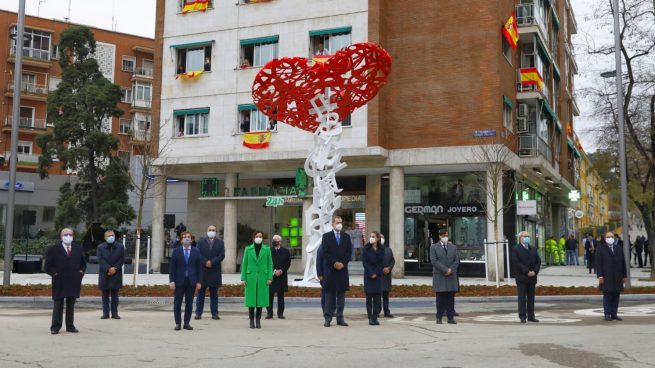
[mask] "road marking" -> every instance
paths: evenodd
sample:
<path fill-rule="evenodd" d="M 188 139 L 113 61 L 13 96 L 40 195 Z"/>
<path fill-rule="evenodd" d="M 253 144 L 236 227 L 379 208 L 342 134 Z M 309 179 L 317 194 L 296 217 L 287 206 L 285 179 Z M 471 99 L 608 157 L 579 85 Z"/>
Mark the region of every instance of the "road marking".
<path fill-rule="evenodd" d="M 507 314 L 494 314 L 478 316 L 473 318 L 474 321 L 481 322 L 494 322 L 519 323 L 519 319 L 516 313 L 511 313 Z M 572 323 L 580 322 L 580 319 L 562 318 L 545 317 L 541 315 L 537 314 L 536 315 L 541 323 L 551 324 Z"/>
<path fill-rule="evenodd" d="M 628 307 L 619 307 L 619 314 L 625 316 L 651 316 L 655 315 L 655 305 L 642 305 L 644 306 Z M 603 308 L 593 308 L 589 309 L 576 310 L 574 313 L 579 315 L 586 316 L 593 316 L 595 317 L 604 315 L 604 311 Z"/>

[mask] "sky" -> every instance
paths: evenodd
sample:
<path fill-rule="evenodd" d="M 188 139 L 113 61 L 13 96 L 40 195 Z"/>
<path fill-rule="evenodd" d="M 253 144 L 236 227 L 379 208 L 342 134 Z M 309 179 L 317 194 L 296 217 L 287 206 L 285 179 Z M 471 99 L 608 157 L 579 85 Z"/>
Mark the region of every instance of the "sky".
<path fill-rule="evenodd" d="M 112 20 L 116 31 L 154 38 L 155 11 L 155 0 L 26 0 L 26 14 L 62 20 L 67 17 L 70 3 L 70 21 L 105 29 L 112 30 Z M 609 32 L 598 29 L 592 15 L 592 10 L 599 0 L 571 0 L 578 26 L 578 34 L 573 37 L 573 44 L 579 69 L 575 84 L 578 105 L 582 114 L 574 120 L 574 127 L 581 139 L 585 151 L 592 152 L 596 149 L 594 137 L 587 130 L 598 122 L 592 115 L 592 105 L 583 99 L 581 92 L 586 87 L 602 81 L 598 77 L 601 72 L 615 69 L 611 61 L 613 57 L 602 60 L 592 60 L 586 54 L 586 49 L 585 45 L 591 41 L 597 43 L 612 42 L 612 36 Z M 19 0 L 0 0 L 0 9 L 17 11 Z"/>

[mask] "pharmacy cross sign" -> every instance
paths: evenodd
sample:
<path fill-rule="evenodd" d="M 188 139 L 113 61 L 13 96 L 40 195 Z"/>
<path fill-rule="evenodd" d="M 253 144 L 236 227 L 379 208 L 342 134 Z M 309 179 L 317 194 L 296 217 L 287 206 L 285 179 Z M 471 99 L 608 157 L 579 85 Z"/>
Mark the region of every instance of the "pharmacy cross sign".
<path fill-rule="evenodd" d="M 578 201 L 580 198 L 580 192 L 577 190 L 573 190 L 569 192 L 568 196 L 571 201 Z"/>

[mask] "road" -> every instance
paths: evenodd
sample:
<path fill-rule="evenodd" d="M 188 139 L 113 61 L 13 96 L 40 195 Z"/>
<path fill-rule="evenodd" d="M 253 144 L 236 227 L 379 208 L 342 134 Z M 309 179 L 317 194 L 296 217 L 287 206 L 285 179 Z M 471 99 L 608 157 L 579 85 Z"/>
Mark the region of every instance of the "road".
<path fill-rule="evenodd" d="M 429 301 L 397 302 L 392 305 L 395 319 L 381 319 L 382 326 L 368 326 L 361 301 L 347 301 L 346 319 L 351 326 L 323 328 L 317 301 L 291 301 L 286 311 L 287 319 L 262 320 L 262 330 L 249 330 L 246 310 L 238 303 L 221 303 L 221 321 L 204 318 L 199 321 L 192 320 L 193 331 L 174 331 L 171 304 L 166 300 L 160 303 L 125 303 L 120 307 L 121 320 L 100 320 L 99 306 L 94 302 L 79 303 L 76 313 L 77 334 L 63 332 L 54 336 L 49 334 L 50 310 L 46 302 L 25 304 L 6 302 L 0 303 L 0 368 L 47 367 L 245 367 L 249 366 L 290 367 L 549 367 L 655 367 L 655 350 L 651 348 L 655 337 L 655 301 L 629 301 L 621 304 L 624 322 L 604 322 L 598 302 L 537 302 L 538 323 L 519 324 L 514 303 L 484 303 L 458 302 L 457 309 L 460 314 L 457 325 L 435 325 L 433 311 L 434 303 Z"/>

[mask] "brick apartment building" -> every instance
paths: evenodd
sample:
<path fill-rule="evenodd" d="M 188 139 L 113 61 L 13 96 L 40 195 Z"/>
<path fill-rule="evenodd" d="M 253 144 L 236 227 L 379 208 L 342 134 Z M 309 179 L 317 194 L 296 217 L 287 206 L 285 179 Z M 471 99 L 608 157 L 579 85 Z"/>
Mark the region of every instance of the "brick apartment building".
<path fill-rule="evenodd" d="M 36 224 L 29 229 L 32 235 L 39 229 L 49 229 L 53 227 L 59 187 L 64 183 L 75 179 L 75 175 L 69 175 L 56 164 L 49 169 L 49 179 L 41 180 L 36 172 L 40 149 L 36 143 L 37 136 L 52 129 L 46 110 L 48 93 L 56 88 L 61 79 L 61 71 L 57 46 L 61 32 L 75 24 L 57 20 L 25 16 L 25 38 L 23 57 L 17 163 L 17 180 L 21 183 L 16 195 L 15 232 L 20 237 L 23 233 L 23 210 L 37 211 Z M 116 154 L 129 166 L 134 166 L 134 155 L 138 153 L 149 133 L 149 124 L 154 119 L 151 111 L 154 62 L 154 39 L 136 36 L 90 27 L 97 42 L 95 55 L 104 76 L 122 87 L 123 97 L 119 107 L 125 114 L 106 123 L 105 129 L 115 134 L 120 141 Z M 0 107 L 0 122 L 2 129 L 0 133 L 0 177 L 2 185 L 0 195 L 3 223 L 6 212 L 9 161 L 10 157 L 13 96 L 19 89 L 14 85 L 15 49 L 15 37 L 17 22 L 17 13 L 0 10 L 0 45 L 0 59 L 4 64 L 0 79 L 0 88 L 2 92 L 2 103 Z"/>
<path fill-rule="evenodd" d="M 367 231 L 382 230 L 397 257 L 395 274 L 431 272 L 427 252 L 438 229 L 447 228 L 461 255 L 463 273 L 483 275 L 487 258 L 484 242 L 494 238 L 492 226 L 483 210 L 490 196 L 478 187 L 487 163 L 473 160 L 476 147 L 503 144 L 513 152 L 500 187 L 504 198 L 512 202 L 498 222 L 511 245 L 518 230 L 527 229 L 542 248 L 547 235 L 574 231 L 573 205 L 567 194 L 577 187 L 580 148 L 574 138 L 574 116 L 578 115 L 573 82 L 577 69 L 570 37 L 576 33 L 575 17 L 568 0 L 491 0 L 481 1 L 287 0 L 222 2 L 210 1 L 207 10 L 184 12 L 185 0 L 157 0 L 156 59 L 162 58 L 161 71 L 157 67 L 154 92 L 157 97 L 152 108 L 166 125 L 152 127 L 171 148 L 159 160 L 158 195 L 155 199 L 153 219 L 163 219 L 165 205 L 164 174 L 189 180 L 188 228 L 199 234 L 211 223 L 223 228 L 226 245 L 225 271 L 234 272 L 237 252 L 237 223 L 264 230 L 268 238 L 279 232 L 293 251 L 295 271 L 302 269 L 308 226 L 304 213 L 311 200 L 285 195 L 313 144 L 312 135 L 282 123 L 272 124 L 252 105 L 251 86 L 256 74 L 269 59 L 286 56 L 312 56 L 322 43 L 330 53 L 353 43 L 372 41 L 381 44 L 393 58 L 392 74 L 379 96 L 345 120 L 342 141 L 348 167 L 338 174 L 339 186 L 343 188 L 340 214 L 361 247 Z M 268 148 L 254 151 L 243 146 L 243 133 L 268 129 L 273 133 Z M 500 31 L 515 11 L 520 42 L 514 50 Z M 162 222 L 153 221 L 154 263 L 163 257 Z M 179 73 L 197 70 L 205 57 L 211 65 L 195 78 L 175 78 Z M 266 206 L 267 188 L 285 199 L 283 207 Z M 527 70 L 535 72 L 542 83 L 527 86 L 520 77 Z M 219 184 L 216 191 L 206 191 L 205 183 Z M 517 216 L 517 201 L 529 208 Z M 516 183 L 516 190 L 510 192 L 508 183 Z"/>

